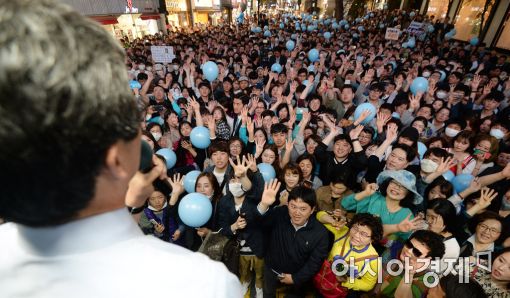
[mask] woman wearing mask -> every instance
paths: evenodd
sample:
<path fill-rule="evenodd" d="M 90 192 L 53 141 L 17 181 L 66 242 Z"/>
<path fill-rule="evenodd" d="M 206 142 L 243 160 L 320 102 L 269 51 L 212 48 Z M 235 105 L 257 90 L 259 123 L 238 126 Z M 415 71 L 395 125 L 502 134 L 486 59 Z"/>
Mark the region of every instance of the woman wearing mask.
<path fill-rule="evenodd" d="M 160 124 L 152 122 L 148 124 L 146 130 L 151 133 L 151 134 L 160 147 L 165 148 L 167 148 L 167 146 L 162 146 L 161 142 L 163 134 L 163 128 Z"/>
<path fill-rule="evenodd" d="M 142 130 L 142 137 L 141 135 L 142 140 L 143 140 L 149 144 L 153 152 L 157 152 L 161 148 L 154 138 L 152 134 L 149 132 L 144 130 L 143 132 Z"/>

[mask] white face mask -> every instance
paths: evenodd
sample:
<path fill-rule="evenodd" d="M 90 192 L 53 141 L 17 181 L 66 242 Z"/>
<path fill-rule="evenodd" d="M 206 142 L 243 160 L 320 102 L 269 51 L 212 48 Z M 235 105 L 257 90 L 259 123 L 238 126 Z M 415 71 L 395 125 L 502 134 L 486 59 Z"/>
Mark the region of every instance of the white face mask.
<path fill-rule="evenodd" d="M 157 132 L 155 133 L 151 133 L 155 140 L 158 141 L 161 139 L 162 135 L 161 133 Z"/>
<path fill-rule="evenodd" d="M 426 173 L 432 173 L 436 171 L 438 167 L 438 164 L 435 162 L 429 159 L 423 159 L 421 162 L 421 170 Z"/>
<path fill-rule="evenodd" d="M 452 137 L 454 137 L 461 131 L 447 127 L 445 130 L 445 132 L 446 136 L 454 138 Z"/>
<path fill-rule="evenodd" d="M 431 73 L 429 72 L 423 72 L 422 75 L 423 77 L 428 78 L 430 77 Z"/>
<path fill-rule="evenodd" d="M 239 197 L 243 196 L 245 192 L 244 191 L 240 182 L 230 182 L 229 185 L 229 189 L 233 196 L 235 197 Z"/>
<path fill-rule="evenodd" d="M 495 130 L 494 128 L 490 130 L 490 135 L 494 137 L 499 140 L 503 139 L 504 135 L 504 132 L 501 130 L 496 128 Z"/>
<path fill-rule="evenodd" d="M 139 66 L 138 64 L 138 69 L 142 71 L 145 70 L 145 65 L 144 64 L 140 64 Z"/>
<path fill-rule="evenodd" d="M 438 91 L 436 94 L 437 98 L 442 99 L 446 98 L 448 94 L 446 93 L 448 92 L 442 91 Z"/>

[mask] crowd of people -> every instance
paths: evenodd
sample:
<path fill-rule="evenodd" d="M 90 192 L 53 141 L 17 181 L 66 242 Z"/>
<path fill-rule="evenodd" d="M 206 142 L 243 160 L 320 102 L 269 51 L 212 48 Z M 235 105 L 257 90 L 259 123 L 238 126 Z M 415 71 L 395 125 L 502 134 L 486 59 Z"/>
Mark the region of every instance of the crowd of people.
<path fill-rule="evenodd" d="M 510 297 L 510 86 L 508 58 L 481 44 L 459 42 L 447 34 L 454 28 L 449 21 L 406 11 L 385 9 L 371 12 L 357 19 L 335 20 L 309 15 L 286 14 L 256 19 L 246 17 L 231 25 L 208 26 L 191 30 L 178 30 L 131 41 L 121 39 L 126 55 L 125 66 L 141 119 L 142 138 L 155 153 L 165 147 L 176 154 L 176 164 L 159 177 L 154 177 L 153 189 L 143 205 L 128 207 L 144 233 L 221 261 L 239 278 L 245 297 L 451 297 Z M 205 195 L 212 203 L 212 216 L 202 227 L 188 227 L 179 217 L 179 204 L 186 193 L 183 181 L 186 174 L 197 170 L 201 172 L 196 179 L 195 192 Z M 170 63 L 157 63 L 151 55 L 151 46 L 172 45 L 176 58 Z M 210 146 L 199 149 L 190 137 L 192 130 L 202 125 L 209 130 Z M 217 78 L 209 82 L 205 77 L 202 66 L 211 60 L 220 69 Z M 411 87 L 417 77 L 426 78 L 428 86 L 425 91 L 414 92 Z M 397 40 L 386 40 L 386 28 L 396 28 L 401 31 Z M 276 179 L 268 179 L 259 164 L 271 165 Z M 125 108 L 107 119 L 113 121 L 129 111 Z M 422 30 L 407 31 L 411 23 L 421 25 Z M 101 85 L 96 91 L 101 100 L 106 87 Z M 4 213 L 5 220 L 16 220 L 14 213 Z M 89 127 L 104 133 L 99 122 Z M 370 104 L 374 109 L 356 110 L 364 104 Z M 119 134 L 129 123 L 118 123 Z M 37 217 L 23 223 L 38 225 Z M 65 114 L 67 108 L 59 106 L 54 108 Z M 312 49 L 318 50 L 318 57 L 309 54 Z M 164 284 L 155 284 L 164 294 Z M 52 224 L 63 222 L 57 218 Z"/>
<path fill-rule="evenodd" d="M 413 12 L 380 10 L 368 13 L 365 17 L 339 22 L 308 15 L 281 15 L 269 18 L 238 20 L 237 24 L 206 27 L 189 32 L 177 31 L 125 43 L 129 76 L 140 84 L 132 89 L 143 115 L 143 138 L 154 149 L 171 148 L 177 156 L 177 164 L 167 172 L 172 179 L 170 187 L 156 188 L 139 223 L 145 232 L 193 250 L 205 245 L 208 234 L 218 233 L 239 243 L 240 256 L 237 273 L 245 292 L 255 291 L 256 297 L 274 297 L 278 292 L 294 298 L 314 293 L 329 297 L 360 297 L 364 295 L 386 297 L 449 297 L 457 294 L 472 297 L 509 297 L 510 269 L 510 95 L 509 64 L 506 57 L 484 46 L 457 41 L 447 34 L 454 29 L 447 19 L 439 20 Z M 213 204 L 212 217 L 206 225 L 197 229 L 184 226 L 176 210 L 183 195 L 182 176 L 193 170 L 202 171 L 196 181 L 195 191 L 207 196 Z M 176 58 L 169 64 L 153 62 L 150 50 L 151 45 L 173 45 Z M 211 144 L 207 149 L 198 149 L 190 140 L 190 133 L 196 125 L 209 128 Z M 214 81 L 207 81 L 200 66 L 209 61 L 216 63 L 220 72 Z M 277 180 L 265 181 L 257 166 L 260 162 L 274 167 Z M 428 90 L 412 93 L 411 86 L 418 76 L 427 79 Z M 401 29 L 398 40 L 384 39 L 387 27 Z M 468 282 L 461 283 L 455 272 L 466 258 L 465 278 Z M 355 108 L 366 103 L 373 105 L 376 115 L 367 110 L 357 113 Z M 459 188 L 453 180 L 471 176 L 469 184 Z M 406 29 L 413 22 L 421 24 L 423 30 L 410 32 Z M 392 269 L 398 260 L 407 262 L 401 271 Z M 315 48 L 320 55 L 315 59 L 307 53 Z M 428 281 L 429 274 L 435 273 L 436 283 Z M 345 267 L 347 273 L 334 271 Z M 413 46 L 404 43 L 413 38 Z"/>

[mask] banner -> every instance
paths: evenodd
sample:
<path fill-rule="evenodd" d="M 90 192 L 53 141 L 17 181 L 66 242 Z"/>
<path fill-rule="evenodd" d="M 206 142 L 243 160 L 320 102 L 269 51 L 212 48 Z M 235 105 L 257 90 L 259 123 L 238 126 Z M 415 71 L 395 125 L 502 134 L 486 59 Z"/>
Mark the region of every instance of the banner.
<path fill-rule="evenodd" d="M 398 28 L 388 28 L 386 29 L 385 38 L 387 40 L 397 40 L 399 39 L 400 31 Z"/>
<path fill-rule="evenodd" d="M 409 26 L 407 30 L 407 32 L 411 35 L 420 35 L 420 34 L 424 33 L 423 24 L 424 23 L 413 21 Z"/>
<path fill-rule="evenodd" d="M 151 46 L 151 51 L 154 62 L 159 63 L 171 63 L 173 59 L 175 59 L 174 51 L 172 46 Z"/>

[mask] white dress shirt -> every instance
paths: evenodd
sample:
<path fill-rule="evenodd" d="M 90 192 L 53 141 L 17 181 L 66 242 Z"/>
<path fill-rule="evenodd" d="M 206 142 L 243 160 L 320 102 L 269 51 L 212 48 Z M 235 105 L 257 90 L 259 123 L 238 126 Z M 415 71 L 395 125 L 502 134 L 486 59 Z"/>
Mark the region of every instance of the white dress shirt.
<path fill-rule="evenodd" d="M 43 228 L 33 228 L 11 223 L 0 225 L 0 297 L 46 297 L 50 298 L 69 297 L 137 297 L 242 297 L 240 284 L 237 278 L 221 263 L 213 261 L 203 254 L 194 253 L 176 245 L 167 243 L 152 236 L 144 236 L 125 208 L 53 227 Z"/>

